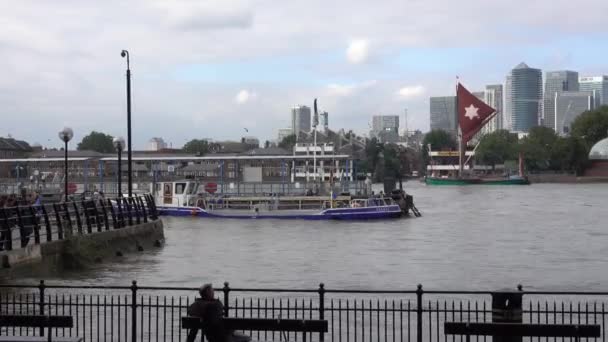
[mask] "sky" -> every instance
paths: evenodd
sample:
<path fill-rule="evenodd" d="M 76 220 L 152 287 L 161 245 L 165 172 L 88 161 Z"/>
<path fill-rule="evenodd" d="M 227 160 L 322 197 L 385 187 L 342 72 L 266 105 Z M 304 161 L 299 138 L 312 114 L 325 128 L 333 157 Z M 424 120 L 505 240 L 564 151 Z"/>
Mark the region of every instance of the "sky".
<path fill-rule="evenodd" d="M 245 135 L 258 137 L 261 141 L 276 139 L 278 129 L 290 126 L 290 108 L 298 104 L 311 106 L 316 97 L 320 111 L 328 111 L 330 128 L 368 132 L 372 115 L 401 115 L 402 127 L 407 108 L 409 129 L 429 130 L 429 96 L 454 95 L 456 75 L 472 91 L 483 90 L 486 84 L 504 83 L 507 72 L 522 61 L 543 71 L 569 69 L 584 75 L 608 74 L 608 1 L 604 0 L 375 0 L 290 1 L 248 0 L 115 0 L 93 1 L 70 0 L 0 1 L 0 134 L 55 148 L 61 144 L 57 134 L 65 125 L 74 129 L 76 143 L 94 129 L 115 136 L 126 136 L 126 60 L 119 55 L 123 48 L 130 52 L 133 94 L 132 120 L 134 149 L 142 149 L 151 137 L 161 137 L 175 148 L 194 138 L 238 139 Z"/>

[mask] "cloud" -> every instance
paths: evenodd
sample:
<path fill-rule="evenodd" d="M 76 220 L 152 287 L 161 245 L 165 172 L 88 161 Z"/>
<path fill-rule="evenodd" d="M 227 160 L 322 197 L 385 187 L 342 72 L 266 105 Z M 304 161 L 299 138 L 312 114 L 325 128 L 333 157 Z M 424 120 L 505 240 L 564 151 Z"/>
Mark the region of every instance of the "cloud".
<path fill-rule="evenodd" d="M 369 42 L 364 39 L 359 39 L 357 40 L 353 40 L 348 47 L 346 52 L 346 56 L 348 61 L 353 64 L 359 64 L 363 63 L 367 61 L 369 57 Z"/>
<path fill-rule="evenodd" d="M 341 96 L 341 97 L 354 95 L 361 90 L 366 89 L 372 87 L 377 84 L 377 80 L 366 81 L 361 83 L 351 84 L 331 84 L 327 85 L 327 94 L 331 96 Z"/>
<path fill-rule="evenodd" d="M 402 99 L 411 99 L 420 97 L 425 94 L 426 90 L 424 86 L 420 85 L 416 85 L 412 86 L 406 86 L 401 88 L 397 91 L 397 95 Z"/>
<path fill-rule="evenodd" d="M 172 1 L 158 1 L 152 4 L 164 13 L 165 19 L 169 25 L 177 29 L 187 31 L 205 30 L 234 28 L 239 29 L 246 29 L 251 27 L 253 22 L 253 11 L 247 4 L 241 1 L 224 1 L 208 0 L 204 1 L 182 0 L 174 0 Z"/>
<path fill-rule="evenodd" d="M 235 102 L 239 104 L 243 104 L 255 99 L 257 96 L 257 94 L 248 90 L 242 90 L 238 92 L 238 93 L 235 97 Z"/>

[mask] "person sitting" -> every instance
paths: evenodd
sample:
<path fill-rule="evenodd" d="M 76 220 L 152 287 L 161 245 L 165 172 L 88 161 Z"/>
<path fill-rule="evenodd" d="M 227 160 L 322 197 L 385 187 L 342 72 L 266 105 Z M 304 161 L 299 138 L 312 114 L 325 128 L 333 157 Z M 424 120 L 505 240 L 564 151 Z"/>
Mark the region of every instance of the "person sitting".
<path fill-rule="evenodd" d="M 205 327 L 204 333 L 208 342 L 225 342 L 230 341 L 228 333 L 225 330 L 222 324 L 223 306 L 220 300 L 214 298 L 214 291 L 211 284 L 204 284 L 199 290 L 200 298 L 196 298 L 187 311 L 189 316 L 197 317 L 201 319 Z M 194 342 L 199 329 L 195 328 L 190 330 L 187 338 L 187 342 Z"/>

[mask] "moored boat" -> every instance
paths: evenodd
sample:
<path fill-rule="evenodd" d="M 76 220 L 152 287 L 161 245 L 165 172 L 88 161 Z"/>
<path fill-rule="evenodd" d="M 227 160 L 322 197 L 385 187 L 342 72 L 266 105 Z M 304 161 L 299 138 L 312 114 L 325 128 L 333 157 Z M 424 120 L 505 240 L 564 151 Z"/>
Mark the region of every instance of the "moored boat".
<path fill-rule="evenodd" d="M 512 177 L 494 178 L 453 178 L 431 177 L 425 177 L 424 181 L 428 185 L 526 185 L 530 184 L 530 183 L 527 177 L 513 176 Z"/>

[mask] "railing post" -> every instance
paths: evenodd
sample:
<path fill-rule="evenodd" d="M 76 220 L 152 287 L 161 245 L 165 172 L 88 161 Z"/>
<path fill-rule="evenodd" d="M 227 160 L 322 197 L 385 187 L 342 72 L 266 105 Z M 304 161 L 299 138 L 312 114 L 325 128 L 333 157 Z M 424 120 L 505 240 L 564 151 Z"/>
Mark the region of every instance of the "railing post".
<path fill-rule="evenodd" d="M 143 216 L 143 222 L 146 223 L 148 222 L 147 212 L 145 206 L 144 202 L 140 196 L 136 197 L 136 198 L 140 206 Z"/>
<path fill-rule="evenodd" d="M 63 229 L 60 212 L 59 207 L 60 206 L 56 203 L 53 204 L 53 209 L 55 213 L 56 223 L 57 223 L 58 235 L 58 240 L 62 240 L 63 238 Z"/>
<path fill-rule="evenodd" d="M 27 243 L 25 239 L 25 229 L 21 213 L 21 209 L 19 206 L 15 208 L 17 217 L 17 224 L 19 228 L 20 235 L 20 239 L 21 245 L 20 243 L 21 248 L 22 248 L 26 247 Z"/>
<path fill-rule="evenodd" d="M 132 208 L 129 202 L 130 202 L 128 198 L 127 200 L 123 201 L 125 202 L 128 216 L 128 225 L 131 226 L 133 225 L 132 214 Z"/>
<path fill-rule="evenodd" d="M 100 197 L 99 202 L 100 205 L 102 210 L 104 223 L 105 227 L 105 230 L 109 230 L 109 225 L 107 211 L 104 201 Z"/>
<path fill-rule="evenodd" d="M 96 201 L 92 199 L 91 201 L 90 199 L 90 204 L 91 204 L 94 217 L 96 222 L 97 228 L 97 232 L 102 232 L 102 223 L 100 218 L 100 214 L 97 208 Z"/>
<path fill-rule="evenodd" d="M 131 327 L 132 331 L 131 334 L 131 338 L 132 342 L 136 342 L 137 340 L 137 292 L 138 286 L 137 288 L 137 283 L 134 279 L 132 282 L 131 289 L 132 293 L 131 310 L 132 315 L 131 320 L 132 325 Z"/>
<path fill-rule="evenodd" d="M 40 280 L 39 287 L 38 285 L 39 291 L 39 315 L 44 317 L 45 313 L 45 285 L 44 280 Z M 44 327 L 40 326 L 40 336 L 44 336 Z M 49 335 L 51 331 L 49 328 Z"/>
<path fill-rule="evenodd" d="M 84 214 L 87 227 L 87 233 L 90 234 L 92 233 L 92 227 L 91 225 L 89 211 L 87 206 L 84 199 L 83 201 L 82 199 L 81 203 Z M 73 203 L 76 205 L 76 202 Z"/>
<path fill-rule="evenodd" d="M 66 236 L 72 236 L 73 234 L 73 227 L 69 211 L 68 207 L 67 202 L 64 202 L 63 205 L 64 213 L 66 217 L 68 224 L 67 228 L 68 228 Z"/>
<path fill-rule="evenodd" d="M 123 204 L 124 198 L 119 197 L 117 198 L 118 214 L 118 227 L 121 228 L 125 226 L 124 214 L 123 209 Z"/>
<path fill-rule="evenodd" d="M 324 320 L 324 313 L 325 293 L 324 284 L 320 282 L 318 291 L 319 295 L 319 318 L 320 320 Z M 319 341 L 323 342 L 324 340 L 324 333 L 320 331 L 319 336 Z"/>
<path fill-rule="evenodd" d="M 32 227 L 34 231 L 34 240 L 35 244 L 40 244 L 40 227 L 38 223 L 38 219 L 36 213 L 36 212 L 33 207 L 34 206 L 29 206 L 29 210 L 31 218 Z"/>
<path fill-rule="evenodd" d="M 47 211 L 44 205 L 39 206 L 41 207 L 42 214 L 44 218 L 46 231 L 46 240 L 47 242 L 52 241 L 52 229 L 50 223 L 50 222 Z"/>
<path fill-rule="evenodd" d="M 228 282 L 224 282 L 224 286 L 222 290 L 224 295 L 224 317 L 228 317 L 229 311 L 229 295 L 230 289 L 229 284 Z"/>
<path fill-rule="evenodd" d="M 107 199 L 107 202 L 110 208 L 111 215 L 113 223 L 113 228 L 115 229 L 119 228 L 117 218 L 114 207 L 112 204 L 110 199 Z"/>
<path fill-rule="evenodd" d="M 6 209 L 2 208 L 0 208 L 0 217 L 2 220 L 2 224 L 0 225 L 0 229 L 5 233 L 1 234 L 1 238 L 3 239 L 2 243 L 2 247 L 7 249 L 5 250 L 12 250 L 12 233 L 11 228 L 8 223 L 8 216 L 6 213 Z"/>
<path fill-rule="evenodd" d="M 418 283 L 416 292 L 417 298 L 417 340 L 418 342 L 422 342 L 423 341 L 422 336 L 423 324 L 422 326 L 423 314 L 423 310 L 422 306 L 423 304 L 422 300 L 423 292 L 423 288 L 421 284 L 419 284 Z"/>
<path fill-rule="evenodd" d="M 79 211 L 77 205 L 75 201 L 72 202 L 74 208 L 74 212 L 75 214 L 78 232 L 81 236 L 83 233 L 82 224 Z"/>

